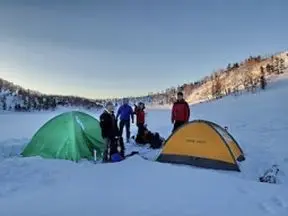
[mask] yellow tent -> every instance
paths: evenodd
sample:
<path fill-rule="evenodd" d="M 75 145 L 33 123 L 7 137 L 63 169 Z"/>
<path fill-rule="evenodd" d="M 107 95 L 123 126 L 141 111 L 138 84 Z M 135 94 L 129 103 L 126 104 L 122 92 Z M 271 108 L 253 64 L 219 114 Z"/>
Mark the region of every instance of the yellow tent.
<path fill-rule="evenodd" d="M 195 120 L 188 123 L 181 127 L 168 138 L 162 151 L 156 161 L 170 163 L 192 165 L 200 167 L 218 169 L 240 171 L 240 170 L 236 161 L 241 161 L 245 160 L 244 154 L 237 142 L 225 129 L 215 123 L 203 120 Z"/>

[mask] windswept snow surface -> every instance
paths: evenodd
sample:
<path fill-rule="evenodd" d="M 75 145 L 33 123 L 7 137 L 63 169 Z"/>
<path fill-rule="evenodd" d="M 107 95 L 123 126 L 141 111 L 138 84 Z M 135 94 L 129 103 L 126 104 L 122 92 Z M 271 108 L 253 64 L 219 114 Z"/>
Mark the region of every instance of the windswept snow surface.
<path fill-rule="evenodd" d="M 219 171 L 183 166 L 157 163 L 135 156 L 119 163 L 109 164 L 95 164 L 85 161 L 77 164 L 69 161 L 59 160 L 47 160 L 36 157 L 32 158 L 22 158 L 17 155 L 41 125 L 54 116 L 60 114 L 63 110 L 55 112 L 18 114 L 12 113 L 0 113 L 0 129 L 1 133 L 0 142 L 0 178 L 0 215 L 7 216 L 27 215 L 32 216 L 59 216 L 67 215 L 71 216 L 88 215 L 122 215 L 131 216 L 164 215 L 168 216 L 183 215 L 191 216 L 196 215 L 206 216 L 215 215 L 255 216 L 270 215 L 284 216 L 288 215 L 288 150 L 287 146 L 288 122 L 287 112 L 288 108 L 287 94 L 288 90 L 288 78 L 284 76 L 272 82 L 266 91 L 234 97 L 228 97 L 217 101 L 195 105 L 191 107 L 192 114 L 191 119 L 206 119 L 227 127 L 242 147 L 246 155 L 246 161 L 240 163 L 241 173 Z M 169 109 L 148 109 L 147 119 L 150 130 L 160 132 L 163 137 L 168 137 L 172 128 Z M 274 164 L 278 164 L 281 171 L 279 175 L 280 183 L 276 185 L 257 182 L 258 176 Z M 100 113 L 90 113 L 97 117 Z M 155 152 L 150 152 L 152 158 Z"/>

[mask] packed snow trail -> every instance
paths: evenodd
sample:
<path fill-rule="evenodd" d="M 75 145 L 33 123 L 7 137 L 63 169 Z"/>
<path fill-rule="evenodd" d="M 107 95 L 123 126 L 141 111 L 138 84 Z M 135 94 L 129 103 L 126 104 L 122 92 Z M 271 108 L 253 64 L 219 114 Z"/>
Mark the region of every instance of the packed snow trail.
<path fill-rule="evenodd" d="M 251 215 L 255 216 L 270 215 L 284 216 L 288 215 L 288 151 L 287 144 L 288 120 L 287 116 L 288 104 L 286 100 L 288 89 L 288 79 L 284 77 L 271 84 L 266 91 L 234 97 L 230 96 L 217 101 L 195 105 L 191 107 L 191 119 L 206 119 L 228 127 L 229 132 L 233 135 L 243 149 L 246 155 L 246 160 L 240 163 L 241 173 L 211 170 L 192 167 L 157 163 L 134 156 L 122 162 L 113 164 L 95 164 L 85 161 L 77 164 L 69 161 L 59 160 L 45 160 L 37 157 L 33 158 L 21 158 L 17 156 L 23 147 L 40 127 L 47 121 L 64 111 L 37 113 L 10 113 L 0 114 L 0 150 L 3 156 L 0 160 L 0 215 L 14 216 L 23 215 L 35 216 L 44 215 L 62 216 L 66 215 L 75 216 L 81 214 L 89 216 L 97 214 L 110 215 L 120 214 L 128 216 L 133 215 L 174 215 L 224 215 Z M 159 132 L 164 138 L 170 135 L 172 127 L 170 120 L 170 109 L 148 109 L 147 120 L 150 130 Z M 281 181 L 277 185 L 257 182 L 260 175 L 274 164 L 278 164 L 280 169 L 279 177 Z M 131 145 L 129 150 L 138 148 Z M 135 134 L 136 129 L 134 125 L 132 130 Z M 91 113 L 97 117 L 100 113 Z"/>

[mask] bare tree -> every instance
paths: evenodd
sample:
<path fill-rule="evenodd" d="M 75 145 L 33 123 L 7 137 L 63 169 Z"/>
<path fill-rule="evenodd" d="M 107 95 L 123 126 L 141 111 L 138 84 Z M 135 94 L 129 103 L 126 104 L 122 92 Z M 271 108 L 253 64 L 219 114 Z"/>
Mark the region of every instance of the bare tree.
<path fill-rule="evenodd" d="M 223 86 L 219 75 L 215 75 L 215 76 L 212 82 L 212 92 L 211 92 L 213 97 L 218 98 L 220 98 L 222 95 L 222 90 Z"/>
<path fill-rule="evenodd" d="M 284 73 L 285 67 L 285 61 L 282 57 L 279 61 L 279 72 L 280 74 Z"/>
<path fill-rule="evenodd" d="M 267 82 L 265 76 L 265 74 L 264 70 L 261 70 L 260 79 L 260 85 L 261 89 L 265 90 L 264 89 L 266 88 Z"/>
<path fill-rule="evenodd" d="M 273 73 L 278 74 L 280 74 L 280 59 L 278 57 L 274 57 L 273 60 Z"/>

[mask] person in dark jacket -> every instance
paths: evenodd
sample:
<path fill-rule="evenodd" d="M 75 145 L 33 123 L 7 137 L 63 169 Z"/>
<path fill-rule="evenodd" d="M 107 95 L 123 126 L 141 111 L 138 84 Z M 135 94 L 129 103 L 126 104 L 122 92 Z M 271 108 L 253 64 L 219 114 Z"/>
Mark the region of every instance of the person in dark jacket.
<path fill-rule="evenodd" d="M 171 121 L 173 125 L 174 123 L 173 132 L 177 129 L 184 124 L 189 121 L 190 115 L 190 109 L 188 103 L 184 100 L 182 92 L 178 92 L 177 95 L 177 100 L 173 105 L 171 116 Z"/>
<path fill-rule="evenodd" d="M 120 121 L 119 125 L 120 129 L 120 134 L 122 138 L 123 132 L 124 127 L 125 127 L 126 133 L 126 141 L 129 142 L 130 138 L 130 117 L 133 125 L 134 121 L 134 114 L 133 109 L 129 104 L 128 105 L 129 101 L 128 99 L 124 99 L 123 102 L 123 104 L 118 110 L 116 118 L 118 121 L 119 115 L 120 117 Z"/>
<path fill-rule="evenodd" d="M 144 124 L 145 126 L 145 114 L 144 110 L 145 108 L 145 104 L 141 102 L 139 102 L 137 107 L 135 104 L 134 114 L 136 115 L 136 124 L 138 128 L 138 132 L 137 134 L 141 136 L 143 135 L 145 127 Z"/>
<path fill-rule="evenodd" d="M 105 107 L 104 111 L 100 116 L 100 125 L 102 132 L 102 136 L 107 144 L 107 148 L 104 155 L 104 161 L 110 161 L 113 156 L 114 155 L 118 153 L 120 154 L 120 156 L 124 158 L 124 150 L 125 152 L 123 140 L 120 136 L 120 133 L 117 125 L 117 121 L 114 114 L 114 107 L 112 102 L 108 102 Z"/>

